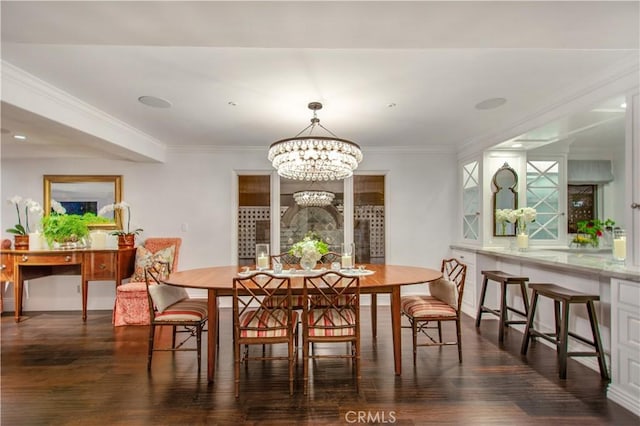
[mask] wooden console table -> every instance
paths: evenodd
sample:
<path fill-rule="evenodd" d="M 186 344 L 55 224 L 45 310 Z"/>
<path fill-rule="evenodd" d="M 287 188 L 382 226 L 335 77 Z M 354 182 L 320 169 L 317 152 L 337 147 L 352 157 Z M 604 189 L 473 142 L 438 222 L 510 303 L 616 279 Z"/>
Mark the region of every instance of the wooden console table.
<path fill-rule="evenodd" d="M 32 251 L 14 250 L 4 250 L 0 252 L 1 257 L 0 276 L 1 282 L 12 281 L 14 286 L 15 321 L 19 322 L 22 311 L 22 305 L 24 281 L 50 275 L 81 275 L 82 289 L 82 320 L 86 321 L 87 311 L 88 282 L 95 280 L 114 280 L 117 286 L 121 284 L 123 279 L 129 277 L 133 274 L 136 249 L 131 247 L 130 249 L 94 250 L 89 249 Z"/>

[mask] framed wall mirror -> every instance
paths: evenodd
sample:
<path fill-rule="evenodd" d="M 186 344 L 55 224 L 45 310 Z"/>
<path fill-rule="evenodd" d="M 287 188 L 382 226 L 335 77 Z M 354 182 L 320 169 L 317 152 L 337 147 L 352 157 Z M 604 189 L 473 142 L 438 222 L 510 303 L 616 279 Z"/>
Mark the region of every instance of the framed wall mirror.
<path fill-rule="evenodd" d="M 509 163 L 505 163 L 502 167 L 496 171 L 492 179 L 493 203 L 493 218 L 494 230 L 493 235 L 498 237 L 505 236 L 516 236 L 515 224 L 505 220 L 503 214 L 498 214 L 498 210 L 512 210 L 517 208 L 518 202 L 518 195 L 517 191 L 518 177 L 516 171 L 507 164 Z"/>
<path fill-rule="evenodd" d="M 52 199 L 61 204 L 66 210 L 68 214 L 83 214 L 89 212 L 96 214 L 104 206 L 122 201 L 122 175 L 43 175 L 44 199 L 44 214 L 48 215 L 51 211 Z M 99 224 L 91 225 L 91 228 L 114 229 L 122 229 L 121 216 L 118 210 L 106 213 L 105 217 L 113 220 L 114 224 Z"/>

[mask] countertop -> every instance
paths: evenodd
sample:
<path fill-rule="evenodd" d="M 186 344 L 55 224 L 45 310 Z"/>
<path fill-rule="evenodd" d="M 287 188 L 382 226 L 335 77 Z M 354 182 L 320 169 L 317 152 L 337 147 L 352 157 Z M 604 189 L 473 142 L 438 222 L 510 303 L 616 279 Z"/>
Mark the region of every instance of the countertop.
<path fill-rule="evenodd" d="M 609 252 L 594 252 L 557 248 L 550 249 L 536 248 L 530 248 L 524 252 L 513 249 L 496 247 L 483 247 L 460 243 L 450 245 L 451 249 L 461 250 L 494 257 L 514 260 L 526 264 L 547 266 L 556 269 L 573 272 L 594 274 L 607 279 L 614 278 L 637 282 L 640 282 L 640 267 L 615 262 Z"/>

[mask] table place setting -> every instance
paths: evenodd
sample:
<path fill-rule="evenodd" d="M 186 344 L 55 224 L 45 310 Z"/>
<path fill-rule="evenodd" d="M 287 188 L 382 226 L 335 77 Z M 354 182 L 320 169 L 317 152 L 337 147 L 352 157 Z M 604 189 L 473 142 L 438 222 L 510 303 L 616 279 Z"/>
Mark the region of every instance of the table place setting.
<path fill-rule="evenodd" d="M 271 269 L 251 269 L 247 266 L 243 267 L 241 272 L 240 270 L 237 275 L 244 278 L 259 273 L 266 273 L 282 277 L 309 276 L 313 276 L 321 274 L 330 270 L 342 273 L 342 274 L 350 276 L 364 276 L 373 275 L 376 271 L 367 270 L 365 265 L 360 265 L 356 268 L 345 268 L 345 269 L 338 267 L 334 269 L 333 264 L 331 269 L 323 268 L 307 270 L 290 268 L 291 269 L 281 269 L 277 270 Z"/>

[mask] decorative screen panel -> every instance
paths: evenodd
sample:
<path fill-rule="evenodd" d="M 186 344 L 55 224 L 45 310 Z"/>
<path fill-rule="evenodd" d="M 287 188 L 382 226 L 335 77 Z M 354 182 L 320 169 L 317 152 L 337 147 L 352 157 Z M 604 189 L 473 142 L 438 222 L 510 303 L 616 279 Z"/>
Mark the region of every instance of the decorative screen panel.
<path fill-rule="evenodd" d="M 464 165 L 462 169 L 463 197 L 463 239 L 478 240 L 479 236 L 479 209 L 480 202 L 479 198 L 480 194 L 479 177 L 479 161 L 474 161 Z"/>
<path fill-rule="evenodd" d="M 527 187 L 526 206 L 535 208 L 537 212 L 536 221 L 530 224 L 529 229 L 531 239 L 540 240 L 557 240 L 559 237 L 559 215 L 560 211 L 559 198 L 559 162 L 554 160 L 529 160 L 527 163 Z"/>

